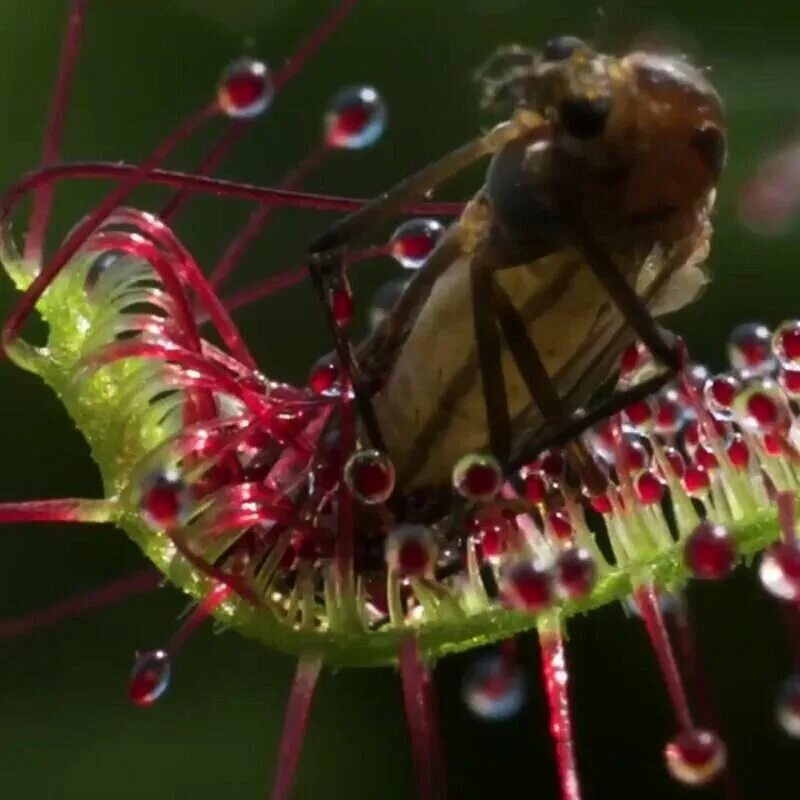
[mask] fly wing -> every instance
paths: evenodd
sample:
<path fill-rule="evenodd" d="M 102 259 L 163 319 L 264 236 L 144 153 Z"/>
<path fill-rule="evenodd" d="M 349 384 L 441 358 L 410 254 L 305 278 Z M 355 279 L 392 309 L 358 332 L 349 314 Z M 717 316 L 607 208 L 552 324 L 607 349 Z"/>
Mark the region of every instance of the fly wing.
<path fill-rule="evenodd" d="M 400 484 L 408 487 L 448 483 L 453 466 L 462 455 L 487 449 L 486 417 L 474 341 L 469 273 L 471 255 L 462 256 L 438 279 L 418 315 L 375 402 L 376 415 L 396 467 Z M 533 262 L 496 272 L 496 277 L 526 323 L 527 330 L 561 396 L 574 408 L 585 403 L 609 377 L 614 362 L 633 336 L 576 249 L 566 248 Z M 615 256 L 615 260 L 631 281 L 641 285 L 654 310 L 682 305 L 697 293 L 698 281 L 683 269 L 692 259 L 676 253 L 666 257 L 656 252 L 648 256 Z M 545 426 L 507 349 L 503 349 L 502 362 L 515 446 L 544 431 Z"/>

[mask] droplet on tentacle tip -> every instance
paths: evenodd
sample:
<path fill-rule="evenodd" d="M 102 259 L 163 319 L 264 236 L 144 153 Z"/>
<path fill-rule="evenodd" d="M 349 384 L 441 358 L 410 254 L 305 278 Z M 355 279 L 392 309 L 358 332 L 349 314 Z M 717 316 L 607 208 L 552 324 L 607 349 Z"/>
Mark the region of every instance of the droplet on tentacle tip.
<path fill-rule="evenodd" d="M 338 384 L 342 377 L 342 373 L 337 359 L 332 356 L 324 356 L 313 366 L 309 375 L 309 386 L 314 393 L 324 395 L 334 395 L 338 394 Z"/>
<path fill-rule="evenodd" d="M 329 147 L 343 149 L 361 149 L 375 144 L 385 131 L 388 115 L 382 99 L 375 88 L 367 86 L 355 86 L 345 88 L 336 93 L 330 102 L 324 118 L 325 142 Z"/>
<path fill-rule="evenodd" d="M 396 528 L 389 533 L 386 542 L 386 560 L 390 569 L 405 577 L 421 577 L 431 572 L 436 559 L 438 551 L 432 530 L 426 526 L 415 524 L 405 524 Z"/>
<path fill-rule="evenodd" d="M 490 654 L 478 658 L 470 666 L 464 676 L 462 686 L 462 695 L 466 706 L 478 718 L 488 721 L 503 721 L 515 716 L 521 709 L 526 700 L 525 682 L 521 671 L 516 664 L 510 663 L 502 655 Z"/>
<path fill-rule="evenodd" d="M 780 599 L 788 601 L 795 601 L 800 600 L 800 549 L 795 542 L 778 542 L 765 551 L 759 567 L 759 577 L 764 588 L 771 594 Z"/>
<path fill-rule="evenodd" d="M 394 489 L 395 481 L 395 471 L 393 463 L 387 455 L 377 450 L 362 450 L 354 453 L 346 463 L 344 473 L 344 480 L 354 497 L 364 504 L 371 505 L 385 502 L 391 495 Z"/>
<path fill-rule="evenodd" d="M 217 87 L 217 99 L 220 107 L 227 116 L 236 119 L 252 119 L 265 111 L 273 99 L 274 87 L 270 70 L 264 62 L 245 57 L 236 60 L 227 66 L 223 72 Z"/>
<path fill-rule="evenodd" d="M 414 270 L 422 266 L 444 231 L 444 226 L 435 219 L 420 218 L 408 220 L 399 225 L 390 238 L 389 246 L 392 257 L 404 268 Z"/>
<path fill-rule="evenodd" d="M 727 755 L 725 746 L 721 739 L 712 731 L 700 729 L 682 731 L 668 742 L 664 752 L 668 770 L 673 778 L 684 785 L 701 786 L 709 783 L 718 777 L 726 765 Z"/>
<path fill-rule="evenodd" d="M 167 652 L 163 650 L 152 650 L 137 656 L 134 666 L 131 672 L 127 688 L 129 699 L 136 705 L 140 707 L 149 707 L 159 700 L 168 688 L 171 675 L 171 667 L 170 658 Z"/>
<path fill-rule="evenodd" d="M 790 320 L 783 323 L 774 331 L 772 342 L 772 348 L 774 353 L 782 365 L 786 367 L 791 367 L 800 365 L 800 320 Z"/>
<path fill-rule="evenodd" d="M 770 433 L 787 429 L 791 419 L 790 410 L 780 387 L 777 382 L 770 378 L 756 378 L 745 382 L 737 394 L 733 404 L 733 411 L 737 422 L 748 429 L 758 433 Z"/>
<path fill-rule="evenodd" d="M 733 368 L 746 370 L 760 374 L 768 374 L 775 368 L 776 362 L 772 352 L 772 335 L 768 327 L 759 323 L 746 323 L 736 327 L 731 334 L 728 341 L 728 358 Z"/>
<path fill-rule="evenodd" d="M 466 499 L 473 502 L 477 502 L 490 500 L 498 494 L 502 485 L 502 470 L 497 459 L 490 455 L 482 454 L 471 454 L 462 457 L 455 465 L 452 475 L 452 482 L 455 489 Z"/>
<path fill-rule="evenodd" d="M 554 579 L 556 590 L 561 596 L 572 599 L 579 599 L 585 597 L 593 590 L 597 577 L 597 566 L 593 557 L 588 550 L 578 547 L 570 547 L 560 553 L 555 563 L 554 572 Z"/>
<path fill-rule="evenodd" d="M 734 416 L 732 408 L 741 386 L 740 382 L 732 375 L 721 374 L 712 377 L 707 380 L 704 387 L 703 393 L 707 408 L 717 419 L 730 420 Z"/>
<path fill-rule="evenodd" d="M 699 524 L 687 539 L 684 548 L 684 563 L 695 577 L 708 580 L 718 580 L 727 576 L 733 568 L 736 556 L 736 546 L 733 538 L 725 526 L 705 521 Z"/>
<path fill-rule="evenodd" d="M 786 679 L 779 688 L 776 706 L 776 715 L 781 728 L 791 737 L 800 739 L 800 673 Z"/>
<path fill-rule="evenodd" d="M 500 588 L 504 603 L 512 609 L 528 613 L 539 613 L 550 607 L 552 603 L 554 590 L 552 573 L 547 566 L 537 561 L 521 561 L 508 564 L 502 571 Z"/>
<path fill-rule="evenodd" d="M 193 502 L 191 491 L 184 482 L 179 472 L 173 468 L 155 472 L 144 479 L 140 486 L 140 512 L 145 522 L 152 528 L 158 530 L 171 528 L 182 521 L 191 510 Z"/>

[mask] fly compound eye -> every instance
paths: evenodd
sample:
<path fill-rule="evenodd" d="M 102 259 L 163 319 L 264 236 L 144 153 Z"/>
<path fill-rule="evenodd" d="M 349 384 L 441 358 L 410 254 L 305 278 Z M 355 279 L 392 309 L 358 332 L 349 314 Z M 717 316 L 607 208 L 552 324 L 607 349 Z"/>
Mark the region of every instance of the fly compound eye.
<path fill-rule="evenodd" d="M 542 55 L 543 61 L 560 61 L 565 60 L 572 56 L 576 51 L 586 48 L 586 44 L 579 38 L 572 36 L 552 37 L 545 45 Z"/>
<path fill-rule="evenodd" d="M 563 100 L 558 107 L 560 121 L 565 131 L 576 139 L 583 140 L 593 138 L 603 133 L 608 118 L 610 114 L 612 103 L 611 98 L 606 95 L 593 98 L 571 98 Z"/>

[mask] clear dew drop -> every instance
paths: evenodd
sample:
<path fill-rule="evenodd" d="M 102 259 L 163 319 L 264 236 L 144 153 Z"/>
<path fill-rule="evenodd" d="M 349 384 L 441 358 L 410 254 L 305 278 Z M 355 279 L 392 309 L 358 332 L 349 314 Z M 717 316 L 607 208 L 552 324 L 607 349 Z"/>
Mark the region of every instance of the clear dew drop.
<path fill-rule="evenodd" d="M 392 494 L 395 484 L 395 470 L 391 460 L 386 454 L 376 450 L 362 450 L 354 453 L 346 463 L 344 473 L 344 480 L 354 497 L 364 504 L 373 505 L 385 502 Z"/>
<path fill-rule="evenodd" d="M 699 729 L 682 731 L 668 742 L 664 751 L 667 768 L 673 778 L 684 785 L 695 786 L 705 785 L 716 779 L 725 768 L 727 757 L 725 745 L 719 737 L 711 731 Z"/>
<path fill-rule="evenodd" d="M 444 226 L 438 220 L 420 218 L 408 220 L 399 225 L 391 237 L 389 242 L 390 252 L 394 259 L 404 268 L 414 270 L 422 266 L 444 231 Z"/>
<path fill-rule="evenodd" d="M 142 654 L 137 657 L 128 682 L 127 691 L 130 701 L 140 707 L 151 707 L 168 689 L 171 676 L 171 665 L 170 658 L 167 652 L 163 650 L 153 650 Z"/>
<path fill-rule="evenodd" d="M 520 711 L 526 701 L 526 690 L 525 683 L 521 670 L 514 664 L 509 663 L 502 655 L 490 654 L 476 659 L 465 673 L 462 684 L 462 695 L 466 706 L 476 717 L 488 721 L 501 721 L 510 719 Z"/>
<path fill-rule="evenodd" d="M 781 727 L 785 733 L 793 738 L 800 739 L 800 674 L 796 674 L 785 680 L 779 688 L 776 705 L 776 717 Z"/>
<path fill-rule="evenodd" d="M 336 93 L 330 102 L 324 118 L 325 142 L 329 147 L 343 149 L 360 149 L 368 147 L 376 143 L 384 133 L 387 123 L 388 115 L 384 102 L 375 88 L 368 86 L 352 86 L 343 89 Z"/>
<path fill-rule="evenodd" d="M 226 115 L 234 119 L 251 119 L 263 113 L 269 107 L 274 95 L 274 87 L 271 72 L 264 62 L 245 57 L 236 60 L 227 66 L 220 77 L 217 90 L 217 99 L 220 107 Z"/>
<path fill-rule="evenodd" d="M 381 325 L 404 291 L 408 282 L 406 279 L 397 279 L 388 282 L 382 285 L 373 296 L 369 314 L 370 326 L 374 330 Z"/>

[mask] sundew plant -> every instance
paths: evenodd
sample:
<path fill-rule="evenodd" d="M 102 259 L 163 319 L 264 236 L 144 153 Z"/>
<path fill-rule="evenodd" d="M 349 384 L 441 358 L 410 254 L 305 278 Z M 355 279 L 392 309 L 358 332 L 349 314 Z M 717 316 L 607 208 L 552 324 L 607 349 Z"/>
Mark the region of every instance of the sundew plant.
<path fill-rule="evenodd" d="M 752 165 L 746 114 L 777 128 L 787 68 L 686 14 L 699 39 L 659 18 L 600 24 L 587 7 L 541 12 L 513 3 L 448 10 L 345 0 L 277 8 L 259 3 L 119 6 L 74 0 L 30 23 L 8 21 L 9 128 L 39 145 L 2 164 L 7 187 L 0 200 L 4 373 L 8 375 L 1 519 L 5 540 L 3 643 L 9 793 L 15 796 L 265 796 L 272 797 L 476 797 L 529 790 L 546 797 L 675 796 L 690 790 L 731 798 L 772 791 L 788 779 L 800 726 L 800 562 L 795 505 L 800 471 L 800 324 L 778 245 L 737 230 L 725 214 Z M 527 205 L 519 199 L 517 143 L 570 167 Z M 663 334 L 648 317 L 695 301 L 709 273 L 717 285 Z M 624 197 L 636 219 L 621 238 L 613 198 Z M 367 199 L 444 155 L 443 160 L 372 205 Z M 643 159 L 632 194 L 602 195 L 624 177 Z M 563 235 L 543 256 L 530 242 Z M 734 143 L 723 182 L 726 124 Z"/>

